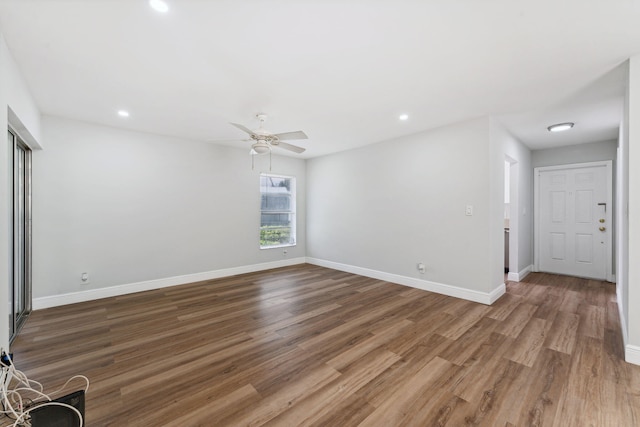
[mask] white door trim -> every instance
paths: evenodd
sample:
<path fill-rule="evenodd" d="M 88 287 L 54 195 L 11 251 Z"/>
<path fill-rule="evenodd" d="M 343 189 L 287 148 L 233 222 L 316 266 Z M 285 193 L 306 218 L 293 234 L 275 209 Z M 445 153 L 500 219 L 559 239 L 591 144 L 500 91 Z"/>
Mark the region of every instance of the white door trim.
<path fill-rule="evenodd" d="M 602 161 L 561 165 L 538 167 L 534 168 L 534 271 L 539 271 L 540 253 L 540 226 L 539 222 L 540 214 L 539 210 L 540 206 L 539 199 L 539 176 L 541 172 L 556 170 L 563 170 L 584 168 L 591 167 L 606 167 L 605 173 L 607 181 L 606 185 L 607 191 L 607 197 L 606 223 L 611 225 L 613 216 L 613 198 L 612 194 L 613 190 L 613 162 L 610 160 Z M 612 269 L 614 261 L 612 258 L 612 243 L 615 230 L 612 229 L 607 242 L 605 251 L 606 253 L 606 275 L 607 281 L 613 282 L 615 280 Z"/>

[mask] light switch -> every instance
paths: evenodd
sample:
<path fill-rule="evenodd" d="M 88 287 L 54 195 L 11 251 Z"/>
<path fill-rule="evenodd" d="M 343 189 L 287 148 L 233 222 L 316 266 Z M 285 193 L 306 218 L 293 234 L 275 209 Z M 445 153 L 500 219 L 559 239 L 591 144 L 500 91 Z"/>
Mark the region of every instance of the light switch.
<path fill-rule="evenodd" d="M 471 205 L 466 205 L 465 214 L 467 216 L 472 216 L 473 214 L 473 206 Z"/>

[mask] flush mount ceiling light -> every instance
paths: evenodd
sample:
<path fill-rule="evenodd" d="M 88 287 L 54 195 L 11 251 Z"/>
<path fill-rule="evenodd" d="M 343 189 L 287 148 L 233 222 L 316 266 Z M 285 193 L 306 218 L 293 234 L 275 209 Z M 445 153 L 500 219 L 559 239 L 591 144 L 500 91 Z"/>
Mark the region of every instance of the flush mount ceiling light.
<path fill-rule="evenodd" d="M 399 120 L 404 121 L 408 120 L 409 117 L 408 114 L 402 114 L 399 116 Z"/>
<path fill-rule="evenodd" d="M 124 110 L 120 110 L 116 113 L 121 117 L 129 117 L 130 115 L 128 111 Z"/>
<path fill-rule="evenodd" d="M 152 8 L 158 12 L 163 13 L 164 13 L 168 12 L 169 8 L 168 4 L 165 1 L 161 0 L 149 0 L 149 4 Z"/>
<path fill-rule="evenodd" d="M 565 131 L 571 129 L 574 125 L 574 123 L 570 122 L 566 122 L 568 123 L 564 123 L 556 124 L 552 125 L 547 128 L 549 132 L 560 132 Z"/>

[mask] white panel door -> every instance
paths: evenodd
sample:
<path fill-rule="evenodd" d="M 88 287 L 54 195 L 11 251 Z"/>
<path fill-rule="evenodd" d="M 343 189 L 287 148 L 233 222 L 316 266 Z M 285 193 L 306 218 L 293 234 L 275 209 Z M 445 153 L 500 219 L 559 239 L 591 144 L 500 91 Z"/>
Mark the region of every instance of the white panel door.
<path fill-rule="evenodd" d="M 537 224 L 539 229 L 538 240 L 538 267 L 540 271 L 606 280 L 607 272 L 608 245 L 611 233 L 610 229 L 611 207 L 609 203 L 610 193 L 607 166 L 600 166 L 545 170 L 538 171 L 538 212 Z"/>

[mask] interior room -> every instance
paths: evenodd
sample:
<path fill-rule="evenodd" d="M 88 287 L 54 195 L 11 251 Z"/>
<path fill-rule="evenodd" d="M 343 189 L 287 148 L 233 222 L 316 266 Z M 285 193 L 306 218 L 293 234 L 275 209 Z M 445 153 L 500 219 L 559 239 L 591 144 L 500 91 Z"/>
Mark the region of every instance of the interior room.
<path fill-rule="evenodd" d="M 4 414 L 0 425 L 41 425 L 67 417 L 64 426 L 154 425 L 401 426 L 640 425 L 640 311 L 640 229 L 640 3 L 626 0 L 595 3 L 541 1 L 527 5 L 506 1 L 261 1 L 139 0 L 133 1 L 3 0 L 0 7 L 0 125 L 9 131 L 0 148 L 0 340 Z M 29 391 L 14 391 L 22 378 Z"/>

